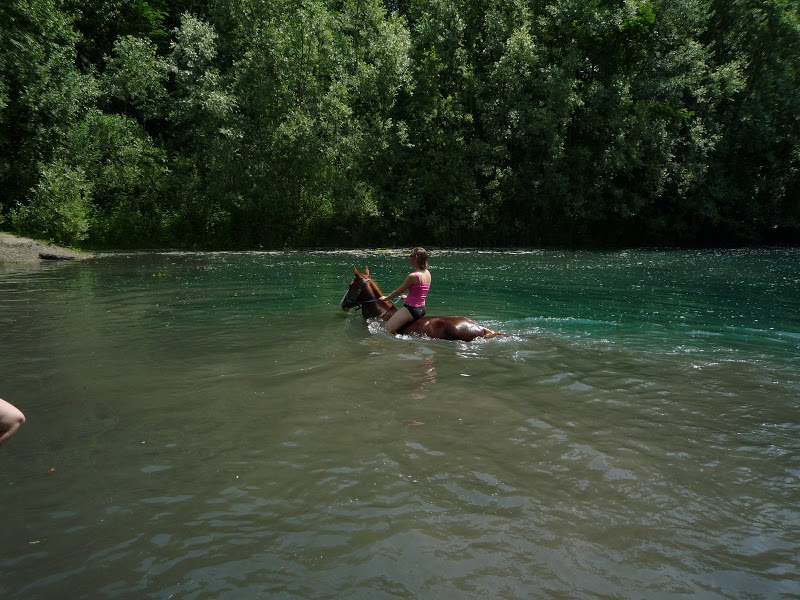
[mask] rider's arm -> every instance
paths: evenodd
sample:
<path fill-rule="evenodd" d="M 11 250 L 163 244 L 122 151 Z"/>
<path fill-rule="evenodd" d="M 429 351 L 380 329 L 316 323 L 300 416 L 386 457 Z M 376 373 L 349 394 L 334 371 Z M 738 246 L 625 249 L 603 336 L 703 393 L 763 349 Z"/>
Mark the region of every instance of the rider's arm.
<path fill-rule="evenodd" d="M 391 300 L 391 299 L 399 296 L 417 282 L 417 278 L 412 274 L 414 273 L 409 273 L 402 285 L 395 290 L 389 294 L 381 297 L 380 300 Z"/>

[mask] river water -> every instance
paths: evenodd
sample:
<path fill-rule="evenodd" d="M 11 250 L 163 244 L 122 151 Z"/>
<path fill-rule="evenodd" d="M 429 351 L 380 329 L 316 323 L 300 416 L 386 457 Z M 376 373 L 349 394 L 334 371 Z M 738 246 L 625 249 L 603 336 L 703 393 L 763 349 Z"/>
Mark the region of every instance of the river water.
<path fill-rule="evenodd" d="M 28 422 L 0 453 L 0 594 L 5 599 L 106 598 L 555 599 L 800 598 L 800 250 L 768 249 L 740 251 L 500 252 L 434 251 L 428 313 L 466 315 L 508 335 L 471 344 L 391 336 L 338 307 L 356 266 L 367 266 L 385 293 L 394 289 L 410 268 L 401 252 L 171 253 L 115 254 L 41 270 L 0 274 L 0 395 L 25 412 Z"/>

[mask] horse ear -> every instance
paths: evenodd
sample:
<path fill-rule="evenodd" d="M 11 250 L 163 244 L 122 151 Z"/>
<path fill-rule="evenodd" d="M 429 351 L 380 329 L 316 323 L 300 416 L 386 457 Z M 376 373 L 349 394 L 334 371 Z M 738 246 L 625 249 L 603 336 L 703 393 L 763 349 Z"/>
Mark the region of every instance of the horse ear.
<path fill-rule="evenodd" d="M 360 274 L 355 266 L 353 268 L 354 274 L 356 277 L 360 277 Z"/>
<path fill-rule="evenodd" d="M 370 277 L 370 273 L 369 268 L 367 265 L 365 268 L 364 274 L 368 277 Z"/>

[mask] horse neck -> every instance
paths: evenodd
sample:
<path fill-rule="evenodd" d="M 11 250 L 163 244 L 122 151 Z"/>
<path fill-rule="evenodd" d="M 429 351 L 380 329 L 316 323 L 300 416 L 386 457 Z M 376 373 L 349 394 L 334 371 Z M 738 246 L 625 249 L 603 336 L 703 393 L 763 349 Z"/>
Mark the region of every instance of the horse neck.
<path fill-rule="evenodd" d="M 378 301 L 366 303 L 362 305 L 362 315 L 366 318 L 373 318 L 378 317 L 385 321 L 389 319 L 398 309 L 388 300 L 383 301 L 377 300 L 383 295 L 376 283 L 370 280 L 365 288 L 370 296 L 369 300 L 376 300 Z"/>

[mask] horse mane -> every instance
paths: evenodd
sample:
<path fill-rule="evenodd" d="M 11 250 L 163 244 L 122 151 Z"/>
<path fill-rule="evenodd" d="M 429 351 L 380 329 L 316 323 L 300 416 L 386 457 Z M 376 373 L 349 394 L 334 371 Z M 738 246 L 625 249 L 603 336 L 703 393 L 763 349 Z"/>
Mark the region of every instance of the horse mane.
<path fill-rule="evenodd" d="M 379 302 L 378 300 L 383 294 L 376 282 L 372 279 L 367 266 L 364 273 L 357 273 L 362 279 L 366 279 L 364 287 L 369 290 L 373 297 L 366 303 L 361 306 L 365 309 L 362 313 L 366 318 L 368 313 L 385 320 L 387 314 L 391 315 L 398 308 L 390 301 Z M 376 308 L 381 306 L 381 310 Z"/>
<path fill-rule="evenodd" d="M 381 297 L 383 294 L 382 292 L 375 281 L 371 278 L 370 278 L 368 282 L 369 286 L 374 294 L 376 299 Z"/>
<path fill-rule="evenodd" d="M 371 276 L 369 271 L 369 267 L 366 266 L 363 272 L 359 272 L 354 266 L 354 273 L 364 281 L 364 283 L 371 291 L 374 295 L 374 299 L 380 298 L 383 294 L 377 284 Z"/>

